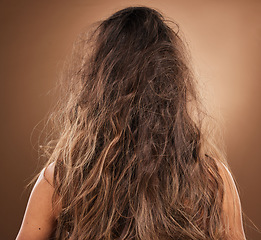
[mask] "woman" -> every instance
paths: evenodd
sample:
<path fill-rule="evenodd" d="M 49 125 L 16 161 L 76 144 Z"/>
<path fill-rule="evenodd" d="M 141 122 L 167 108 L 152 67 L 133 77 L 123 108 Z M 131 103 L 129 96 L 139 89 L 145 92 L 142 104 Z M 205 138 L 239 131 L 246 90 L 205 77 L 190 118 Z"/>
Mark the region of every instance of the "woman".
<path fill-rule="evenodd" d="M 206 126 L 203 121 L 195 80 L 187 58 L 185 46 L 178 34 L 169 26 L 161 13 L 148 7 L 139 6 L 122 9 L 103 21 L 98 22 L 97 26 L 87 32 L 87 36 L 82 35 L 76 45 L 76 50 L 66 80 L 67 87 L 55 116 L 58 121 L 56 128 L 56 141 L 50 141 L 47 147 L 50 152 L 49 160 L 39 175 L 29 200 L 21 228 L 16 239 L 89 239 L 140 239 L 144 240 L 171 239 L 245 239 L 240 201 L 235 183 L 228 169 L 227 163 L 222 154 L 210 140 Z"/>

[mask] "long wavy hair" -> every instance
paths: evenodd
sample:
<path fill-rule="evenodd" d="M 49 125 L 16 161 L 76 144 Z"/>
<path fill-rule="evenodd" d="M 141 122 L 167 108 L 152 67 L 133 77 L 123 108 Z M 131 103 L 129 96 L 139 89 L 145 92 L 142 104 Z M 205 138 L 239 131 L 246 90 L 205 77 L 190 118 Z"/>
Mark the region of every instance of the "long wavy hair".
<path fill-rule="evenodd" d="M 66 66 L 66 73 L 62 79 L 62 94 L 56 110 L 50 117 L 56 121 L 54 137 L 45 147 L 49 153 L 46 166 L 54 162 L 54 192 L 53 203 L 62 205 L 55 233 L 56 239 L 100 240 L 125 239 L 157 240 L 162 239 L 226 239 L 225 225 L 222 219 L 222 207 L 224 186 L 215 161 L 226 163 L 225 155 L 211 139 L 211 133 L 205 120 L 207 115 L 203 110 L 195 76 L 190 65 L 190 55 L 185 42 L 181 37 L 178 25 L 171 20 L 167 20 L 159 10 L 143 6 L 122 8 L 106 19 L 96 22 L 79 36 L 75 44 L 70 64 Z"/>

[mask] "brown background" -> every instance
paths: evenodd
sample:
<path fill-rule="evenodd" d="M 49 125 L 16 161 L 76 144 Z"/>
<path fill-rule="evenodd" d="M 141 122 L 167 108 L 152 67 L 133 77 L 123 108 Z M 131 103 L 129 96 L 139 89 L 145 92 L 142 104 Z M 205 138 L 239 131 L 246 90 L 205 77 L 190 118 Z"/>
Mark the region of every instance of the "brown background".
<path fill-rule="evenodd" d="M 130 1 L 120 0 L 109 1 L 65 0 L 61 1 L 51 0 L 37 1 L 23 0 L 11 1 L 1 1 L 0 14 L 1 36 L 0 40 L 1 56 L 0 64 L 1 88 L 1 180 L 1 239 L 14 239 L 21 223 L 29 193 L 25 186 L 34 174 L 35 170 L 40 168 L 37 151 L 37 140 L 42 129 L 43 120 L 55 100 L 52 91 L 58 77 L 62 63 L 66 55 L 71 49 L 72 44 L 77 35 L 86 26 L 92 22 L 108 16 L 115 11 L 130 5 Z M 157 8 L 179 24 L 190 46 L 196 73 L 201 82 L 205 85 L 205 94 L 207 103 L 212 106 L 220 108 L 225 120 L 225 137 L 228 159 L 237 181 L 241 199 L 243 212 L 261 229 L 260 185 L 261 181 L 260 171 L 261 167 L 260 157 L 261 153 L 260 143 L 261 131 L 261 110 L 260 106 L 261 98 L 261 69 L 260 65 L 261 55 L 261 1 L 248 0 L 242 1 L 213 1 L 205 0 L 189 1 L 165 0 L 147 1 L 131 1 L 131 5 L 137 3 Z M 248 239 L 261 239 L 261 234 L 249 227 L 245 226 Z"/>

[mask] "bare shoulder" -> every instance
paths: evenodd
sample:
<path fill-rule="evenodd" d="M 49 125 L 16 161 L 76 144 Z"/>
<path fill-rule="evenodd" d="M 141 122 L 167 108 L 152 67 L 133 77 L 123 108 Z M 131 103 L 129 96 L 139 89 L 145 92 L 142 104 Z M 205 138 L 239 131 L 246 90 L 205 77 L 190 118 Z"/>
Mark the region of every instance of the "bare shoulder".
<path fill-rule="evenodd" d="M 229 231 L 231 236 L 231 239 L 235 239 L 242 240 L 246 239 L 243 227 L 242 212 L 241 203 L 238 191 L 236 185 L 235 181 L 230 171 L 227 166 L 223 163 L 219 161 L 216 161 L 220 175 L 221 175 L 224 184 L 224 188 L 223 209 L 223 217 L 229 227 Z"/>
<path fill-rule="evenodd" d="M 54 174 L 55 162 L 50 163 L 47 167 L 43 169 L 43 178 L 52 188 L 52 194 L 54 191 Z M 58 205 L 54 206 L 53 211 L 55 219 L 57 219 L 61 211 L 61 204 L 58 203 Z M 58 201 L 59 196 L 56 195 L 56 200 Z"/>
<path fill-rule="evenodd" d="M 52 200 L 54 189 L 53 184 L 54 162 L 45 168 L 43 168 L 31 192 L 26 208 L 22 223 L 18 234 L 15 240 L 24 240 L 22 239 L 32 240 L 36 239 L 39 240 L 44 239 L 48 239 L 53 233 L 56 226 L 56 220 L 60 210 L 59 207 L 53 209 Z"/>
<path fill-rule="evenodd" d="M 37 179 L 36 183 L 35 183 L 28 200 L 22 223 L 18 234 L 16 240 L 21 240 L 25 239 L 30 240 L 39 239 L 48 239 L 54 231 L 56 224 L 56 220 L 54 212 L 52 206 L 52 198 L 54 189 L 46 179 L 52 183 L 52 171 L 53 165 L 43 169 Z"/>

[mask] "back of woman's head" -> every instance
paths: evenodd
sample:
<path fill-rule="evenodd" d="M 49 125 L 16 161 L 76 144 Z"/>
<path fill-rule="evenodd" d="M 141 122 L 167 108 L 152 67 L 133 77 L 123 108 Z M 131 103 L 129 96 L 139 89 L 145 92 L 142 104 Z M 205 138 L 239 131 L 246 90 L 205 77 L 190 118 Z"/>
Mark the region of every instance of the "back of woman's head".
<path fill-rule="evenodd" d="M 103 21 L 99 22 L 76 42 L 76 48 L 67 77 L 66 93 L 56 116 L 59 123 L 59 129 L 57 139 L 48 162 L 55 162 L 55 193 L 59 194 L 63 208 L 58 220 L 56 235 L 57 239 L 65 239 L 70 236 L 74 239 L 217 239 L 222 239 L 223 227 L 220 214 L 223 190 L 223 185 L 214 160 L 208 157 L 206 149 L 211 152 L 211 146 L 204 137 L 201 121 L 192 117 L 197 115 L 199 102 L 194 79 L 187 57 L 184 44 L 177 32 L 172 29 L 160 13 L 152 8 L 142 7 L 128 7 L 117 12 Z"/>

